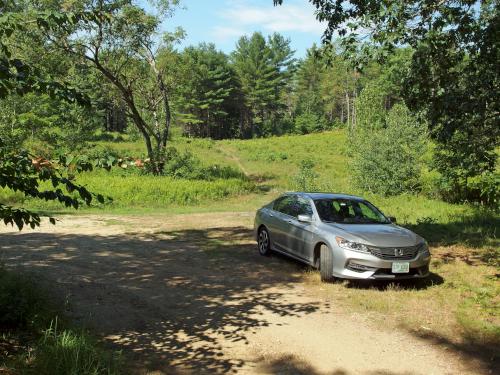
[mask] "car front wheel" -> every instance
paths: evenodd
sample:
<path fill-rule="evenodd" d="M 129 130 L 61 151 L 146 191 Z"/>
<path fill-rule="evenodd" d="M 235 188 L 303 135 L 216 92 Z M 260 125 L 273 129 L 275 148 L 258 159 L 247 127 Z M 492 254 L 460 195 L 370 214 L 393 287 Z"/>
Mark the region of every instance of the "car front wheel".
<path fill-rule="evenodd" d="M 265 256 L 269 255 L 270 251 L 270 239 L 269 234 L 266 228 L 262 228 L 259 230 L 258 237 L 258 245 L 259 253 L 264 256 Z"/>
<path fill-rule="evenodd" d="M 330 282 L 334 280 L 333 273 L 333 254 L 331 250 L 327 246 L 323 244 L 320 249 L 320 270 L 321 280 L 326 282 Z"/>

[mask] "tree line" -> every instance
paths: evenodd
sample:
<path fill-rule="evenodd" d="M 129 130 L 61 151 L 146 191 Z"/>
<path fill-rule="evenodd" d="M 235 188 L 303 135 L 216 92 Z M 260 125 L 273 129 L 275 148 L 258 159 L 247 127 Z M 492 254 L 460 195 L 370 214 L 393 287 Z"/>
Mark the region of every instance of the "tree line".
<path fill-rule="evenodd" d="M 376 79 L 383 73 L 383 66 L 374 62 L 362 75 L 337 51 L 312 45 L 302 60 L 296 58 L 289 39 L 277 33 L 265 37 L 260 33 L 240 37 L 232 53 L 225 54 L 208 42 L 179 51 L 176 45 L 184 36 L 182 29 L 158 35 L 159 24 L 171 14 L 176 1 L 152 14 L 128 1 L 86 1 L 79 5 L 66 5 L 66 12 L 78 10 L 84 3 L 86 9 L 100 15 L 94 19 L 75 23 L 72 27 L 60 27 L 56 30 L 44 30 L 32 25 L 27 33 L 13 32 L 9 38 L 19 56 L 35 65 L 45 74 L 57 80 L 66 81 L 89 97 L 91 105 L 85 108 L 64 103 L 47 95 L 33 94 L 19 96 L 13 95 L 0 102 L 4 115 L 0 120 L 0 132 L 15 143 L 27 140 L 40 140 L 56 147 L 78 147 L 98 129 L 135 133 L 144 140 L 151 160 L 164 149 L 170 124 L 180 126 L 186 136 L 218 139 L 259 137 L 289 133 L 307 133 L 344 125 L 355 128 L 356 118 L 355 100 L 368 81 Z M 53 3 L 27 0 L 13 2 L 4 6 L 5 11 L 24 14 L 41 10 L 57 12 L 61 6 Z M 72 38 L 77 30 L 81 33 L 79 38 Z"/>

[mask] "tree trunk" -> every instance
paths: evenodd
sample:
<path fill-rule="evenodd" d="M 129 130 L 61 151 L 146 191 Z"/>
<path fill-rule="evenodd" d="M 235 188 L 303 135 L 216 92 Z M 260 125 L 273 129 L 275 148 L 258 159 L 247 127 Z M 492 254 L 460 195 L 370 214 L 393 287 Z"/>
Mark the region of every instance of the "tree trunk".
<path fill-rule="evenodd" d="M 240 119 L 239 123 L 240 133 L 240 138 L 243 139 L 244 137 L 244 112 L 243 107 L 240 111 Z"/>
<path fill-rule="evenodd" d="M 155 73 L 158 86 L 162 100 L 163 107 L 165 114 L 164 128 L 161 130 L 159 125 L 155 135 L 156 143 L 156 154 L 155 161 L 153 165 L 155 174 L 161 174 L 163 171 L 165 163 L 165 150 L 166 150 L 171 122 L 171 113 L 167 89 L 164 82 L 162 73 L 158 70 L 153 55 L 148 60 L 150 66 Z"/>
<path fill-rule="evenodd" d="M 349 131 L 351 130 L 351 126 L 350 121 L 351 121 L 350 114 L 350 101 L 348 92 L 346 91 L 345 95 L 346 95 L 347 114 L 347 124 Z"/>
<path fill-rule="evenodd" d="M 121 83 L 115 75 L 114 75 L 101 64 L 97 56 L 91 61 L 93 61 L 97 69 L 111 82 L 116 86 L 121 93 L 124 100 L 130 112 L 130 116 L 143 137 L 146 145 L 148 157 L 153 166 L 153 172 L 158 175 L 160 171 L 158 170 L 154 151 L 153 150 L 153 146 L 151 141 L 151 137 L 147 130 L 147 126 L 140 114 L 135 104 L 133 93 Z"/>

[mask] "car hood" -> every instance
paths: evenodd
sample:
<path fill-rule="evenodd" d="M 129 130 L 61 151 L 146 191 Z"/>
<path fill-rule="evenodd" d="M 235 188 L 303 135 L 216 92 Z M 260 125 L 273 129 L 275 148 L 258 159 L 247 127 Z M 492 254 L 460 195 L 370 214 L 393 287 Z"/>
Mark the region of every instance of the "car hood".
<path fill-rule="evenodd" d="M 346 239 L 353 241 L 357 241 L 368 245 L 384 247 L 403 246 L 413 246 L 417 244 L 419 240 L 419 237 L 411 231 L 393 224 L 346 224 L 332 223 L 328 225 L 341 230 L 347 234 L 349 234 Z"/>

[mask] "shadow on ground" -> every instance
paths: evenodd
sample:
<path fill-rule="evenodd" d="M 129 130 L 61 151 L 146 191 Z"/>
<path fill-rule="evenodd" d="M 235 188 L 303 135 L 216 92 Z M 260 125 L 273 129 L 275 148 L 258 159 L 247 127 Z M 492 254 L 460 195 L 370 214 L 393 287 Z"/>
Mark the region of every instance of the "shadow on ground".
<path fill-rule="evenodd" d="M 431 272 L 428 277 L 424 279 L 408 280 L 349 280 L 344 282 L 345 286 L 349 288 L 370 289 L 376 289 L 380 291 L 397 289 L 404 290 L 424 290 L 431 287 L 443 284 L 444 282 L 443 277 L 438 274 Z"/>
<path fill-rule="evenodd" d="M 417 220 L 417 224 L 404 224 L 404 226 L 420 235 L 428 240 L 431 245 L 438 246 L 465 245 L 478 248 L 486 246 L 495 247 L 499 248 L 500 244 L 498 237 L 498 231 L 500 227 L 500 216 L 490 211 L 477 210 L 473 215 L 458 217 L 447 223 L 439 223 L 431 218 L 422 218 Z"/>
<path fill-rule="evenodd" d="M 304 360 L 298 358 L 293 355 L 284 355 L 267 361 L 262 367 L 263 372 L 269 374 L 312 375 L 323 375 L 326 373 L 320 372 Z M 383 370 L 377 370 L 375 371 L 363 372 L 363 375 L 417 375 L 417 373 L 411 371 L 399 372 L 395 372 Z M 349 371 L 340 368 L 327 373 L 325 375 L 357 375 L 357 373 Z"/>
<path fill-rule="evenodd" d="M 120 236 L 68 235 L 43 233 L 3 234 L 0 238 L 1 255 L 7 266 L 22 266 L 43 277 L 58 296 L 78 308 L 68 313 L 76 320 L 99 333 L 115 348 L 123 349 L 139 367 L 150 371 L 159 370 L 174 375 L 179 369 L 227 373 L 236 372 L 244 363 L 239 358 L 225 358 L 221 341 L 246 342 L 248 334 L 257 328 L 269 325 L 262 313 L 302 316 L 318 310 L 320 306 L 314 303 L 293 303 L 293 285 L 301 280 L 295 264 L 282 264 L 280 259 L 265 259 L 259 256 L 253 245 L 239 241 L 250 238 L 248 228 L 231 228 L 171 232 L 148 235 L 139 233 Z M 232 242 L 223 244 L 222 239 Z"/>
<path fill-rule="evenodd" d="M 226 357 L 221 342 L 247 342 L 250 334 L 259 328 L 271 325 L 264 315 L 271 313 L 280 316 L 306 316 L 328 306 L 324 303 L 296 303 L 297 285 L 302 281 L 303 266 L 282 256 L 262 257 L 257 254 L 250 229 L 243 227 L 223 228 L 149 233 L 132 233 L 108 236 L 46 233 L 2 234 L 0 238 L 1 259 L 9 266 L 21 266 L 35 272 L 51 283 L 53 291 L 78 309 L 68 311 L 70 315 L 82 324 L 96 330 L 114 348 L 123 349 L 138 369 L 175 374 L 191 372 L 234 373 L 244 366 L 244 359 Z M 451 343 L 439 338 L 428 335 L 419 337 L 430 342 L 445 345 L 466 358 L 479 361 L 493 370 L 498 363 L 498 358 L 492 358 L 491 346 Z M 273 374 L 317 374 L 316 370 L 306 363 L 290 358 L 279 358 L 265 363 L 265 372 Z M 419 289 L 442 283 L 442 278 L 434 273 L 427 281 L 402 283 L 403 288 Z M 340 368 L 334 375 L 351 375 Z M 394 373 L 374 372 L 370 375 L 397 375 Z"/>

